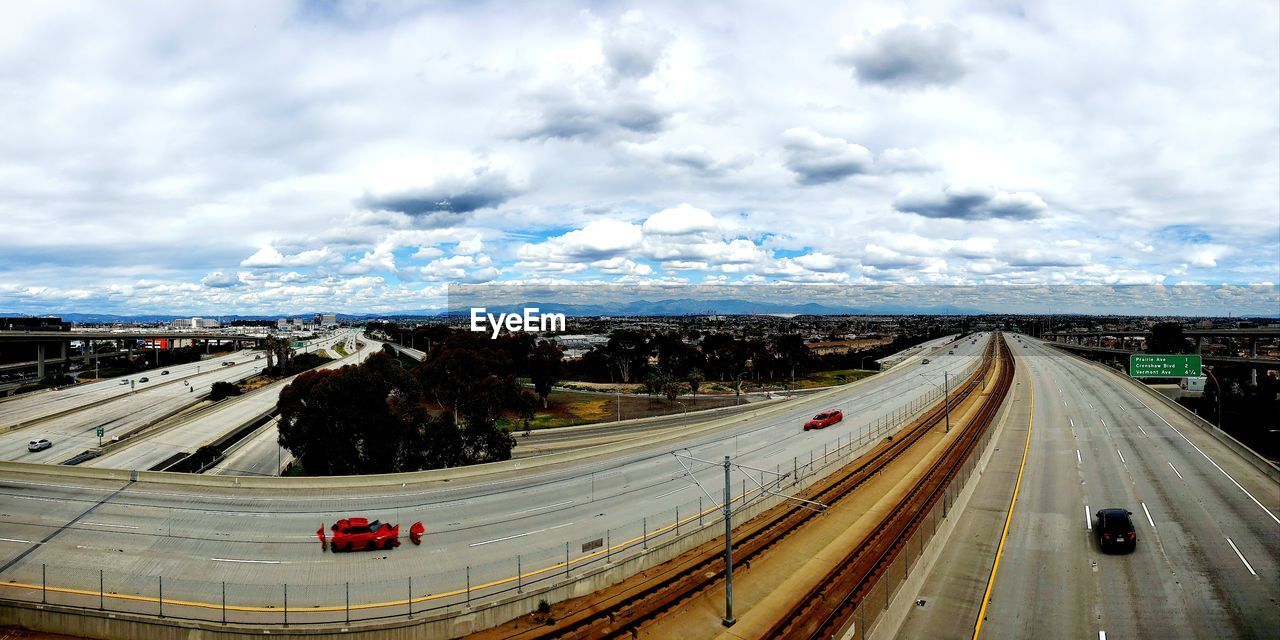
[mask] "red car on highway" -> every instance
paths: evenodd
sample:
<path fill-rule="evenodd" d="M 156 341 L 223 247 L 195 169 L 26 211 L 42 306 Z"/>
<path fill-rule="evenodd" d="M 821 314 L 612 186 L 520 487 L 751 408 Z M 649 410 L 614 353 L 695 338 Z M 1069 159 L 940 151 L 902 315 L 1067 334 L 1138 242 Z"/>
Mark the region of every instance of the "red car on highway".
<path fill-rule="evenodd" d="M 843 416 L 842 412 L 838 410 L 829 410 L 829 411 L 817 414 L 809 421 L 805 423 L 804 428 L 805 432 L 811 429 L 821 429 L 832 425 L 842 420 Z"/>
<path fill-rule="evenodd" d="M 399 526 L 375 520 L 371 522 L 362 516 L 340 519 L 329 528 L 332 533 L 331 539 L 326 540 L 324 525 L 317 531 L 317 535 L 323 546 L 328 546 L 333 552 L 387 549 L 399 547 Z M 417 522 L 410 528 L 410 539 L 415 545 L 420 544 L 424 529 L 422 522 Z"/>

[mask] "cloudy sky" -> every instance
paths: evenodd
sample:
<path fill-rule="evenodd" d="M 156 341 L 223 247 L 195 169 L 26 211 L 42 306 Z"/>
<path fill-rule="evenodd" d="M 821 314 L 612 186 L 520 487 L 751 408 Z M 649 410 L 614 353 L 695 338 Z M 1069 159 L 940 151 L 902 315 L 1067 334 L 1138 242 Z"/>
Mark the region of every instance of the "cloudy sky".
<path fill-rule="evenodd" d="M 517 282 L 1250 284 L 1280 281 L 1280 4 L 1262 0 L 1220 3 L 1075 2 L 767 3 L 501 3 L 73 2 L 3 3 L 0 17 L 0 312 L 218 313 L 381 312 L 440 307 L 447 283 Z"/>

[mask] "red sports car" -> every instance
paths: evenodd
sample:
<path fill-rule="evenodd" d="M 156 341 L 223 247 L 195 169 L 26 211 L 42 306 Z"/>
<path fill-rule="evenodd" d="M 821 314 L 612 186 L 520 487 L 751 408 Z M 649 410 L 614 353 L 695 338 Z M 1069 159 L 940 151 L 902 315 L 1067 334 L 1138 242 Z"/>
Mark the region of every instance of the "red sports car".
<path fill-rule="evenodd" d="M 810 421 L 805 423 L 804 428 L 805 432 L 811 429 L 821 429 L 832 425 L 842 420 L 843 416 L 842 412 L 838 410 L 832 410 L 815 415 Z"/>
<path fill-rule="evenodd" d="M 399 526 L 375 520 L 371 522 L 362 517 L 354 517 L 339 520 L 331 526 L 332 535 L 331 540 L 326 541 L 324 525 L 316 532 L 323 546 L 328 546 L 333 552 L 385 549 L 390 549 L 399 546 Z M 419 544 L 424 530 L 423 526 L 419 521 L 410 528 L 410 540 L 415 544 Z"/>

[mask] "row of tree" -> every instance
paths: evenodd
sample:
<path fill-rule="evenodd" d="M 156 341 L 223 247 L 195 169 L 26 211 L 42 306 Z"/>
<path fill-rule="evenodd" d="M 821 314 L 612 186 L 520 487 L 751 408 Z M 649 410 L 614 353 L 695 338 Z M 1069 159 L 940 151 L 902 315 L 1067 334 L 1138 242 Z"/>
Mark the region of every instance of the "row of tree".
<path fill-rule="evenodd" d="M 504 334 L 493 340 L 488 335 L 450 328 L 442 323 L 406 328 L 392 323 L 373 323 L 369 328 L 405 346 L 434 353 L 441 345 L 497 355 L 504 373 L 529 378 L 544 401 L 552 385 L 561 379 L 601 382 L 643 383 L 650 394 L 672 396 L 681 385 L 696 394 L 704 381 L 753 382 L 791 380 L 814 371 L 856 368 L 876 368 L 876 359 L 943 334 L 942 329 L 897 336 L 892 343 L 868 350 L 843 354 L 813 355 L 806 346 L 803 336 L 793 330 L 762 337 L 740 337 L 724 332 L 709 333 L 668 331 L 648 332 L 630 329 L 614 329 L 606 342 L 587 351 L 582 357 L 564 362 L 558 345 L 526 333 Z"/>
<path fill-rule="evenodd" d="M 517 378 L 541 361 L 559 368 L 559 349 L 554 349 L 554 359 L 546 346 L 512 338 L 496 340 L 467 332 L 451 332 L 431 341 L 425 356 L 417 367 L 407 368 L 396 358 L 386 353 L 376 354 L 361 364 L 301 374 L 280 393 L 280 444 L 293 452 L 308 475 L 338 475 L 400 472 L 460 466 L 509 459 L 515 443 L 509 427 L 531 419 L 537 398 L 520 385 Z M 555 379 L 540 377 L 539 393 L 545 398 Z"/>

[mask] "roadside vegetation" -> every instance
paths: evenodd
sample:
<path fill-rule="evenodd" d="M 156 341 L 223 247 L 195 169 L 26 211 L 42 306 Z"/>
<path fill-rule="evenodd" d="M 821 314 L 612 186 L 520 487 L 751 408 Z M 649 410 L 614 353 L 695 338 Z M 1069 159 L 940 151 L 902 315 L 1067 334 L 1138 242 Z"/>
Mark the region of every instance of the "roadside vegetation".
<path fill-rule="evenodd" d="M 484 349 L 461 334 L 458 339 L 441 341 L 417 368 L 410 369 L 386 353 L 375 354 L 363 363 L 338 369 L 304 372 L 282 390 L 280 400 L 280 443 L 298 458 L 297 468 L 309 475 L 343 475 L 400 472 L 451 467 L 509 459 L 515 443 L 508 430 L 498 424 L 513 419 L 523 423 L 530 418 L 535 396 L 522 390 L 511 369 L 511 360 L 499 350 Z"/>

